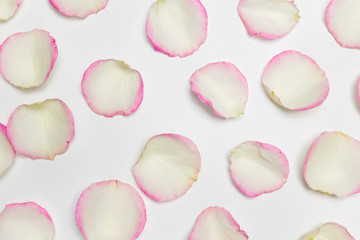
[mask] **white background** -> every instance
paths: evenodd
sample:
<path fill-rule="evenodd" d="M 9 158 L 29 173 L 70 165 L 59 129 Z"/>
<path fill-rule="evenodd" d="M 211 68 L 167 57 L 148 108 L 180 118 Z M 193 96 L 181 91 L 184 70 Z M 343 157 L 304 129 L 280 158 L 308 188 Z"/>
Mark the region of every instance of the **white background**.
<path fill-rule="evenodd" d="M 356 80 L 360 75 L 360 51 L 341 48 L 326 29 L 324 14 L 328 1 L 300 0 L 296 1 L 302 17 L 290 34 L 278 40 L 264 40 L 249 36 L 236 11 L 238 0 L 201 0 L 209 16 L 207 40 L 196 53 L 183 59 L 171 58 L 164 54 L 154 51 L 146 36 L 145 29 L 146 14 L 153 0 L 110 0 L 106 9 L 83 20 L 63 16 L 56 11 L 47 0 L 25 0 L 14 18 L 0 25 L 0 43 L 11 34 L 38 28 L 48 30 L 56 40 L 59 51 L 58 59 L 48 81 L 43 86 L 33 90 L 19 90 L 0 78 L 0 122 L 6 124 L 9 116 L 18 105 L 45 100 L 49 98 L 60 98 L 69 106 L 75 117 L 76 135 L 66 153 L 56 157 L 54 161 L 36 160 L 18 156 L 6 175 L 0 177 L 0 209 L 9 203 L 32 201 L 47 209 L 54 221 L 56 229 L 56 240 L 84 239 L 76 225 L 74 214 L 77 200 L 83 190 L 96 181 L 115 179 L 129 183 L 138 189 L 146 204 L 148 217 L 144 230 L 138 239 L 147 240 L 186 240 L 199 213 L 207 207 L 217 205 L 222 206 L 229 210 L 252 240 L 300 240 L 305 233 L 329 221 L 335 221 L 345 226 L 355 238 L 360 238 L 360 194 L 341 199 L 312 191 L 305 184 L 302 175 L 304 160 L 312 141 L 322 132 L 328 130 L 340 130 L 360 140 L 360 110 L 356 95 Z M 132 167 L 139 156 L 146 141 L 152 136 L 161 133 L 177 133 L 188 137 L 196 143 L 202 155 L 202 168 L 198 180 L 185 196 L 168 203 L 158 203 L 145 196 L 138 188 L 132 174 Z M 323 104 L 316 109 L 300 112 L 292 112 L 281 109 L 268 98 L 261 84 L 261 75 L 268 61 L 277 54 L 288 49 L 298 50 L 312 57 L 327 74 L 330 84 L 330 94 Z M 97 60 L 108 58 L 123 60 L 141 73 L 144 81 L 144 99 L 138 110 L 128 117 L 118 116 L 110 119 L 97 115 L 90 110 L 83 97 L 80 86 L 83 73 L 90 64 Z M 290 175 L 287 183 L 278 191 L 252 199 L 245 196 L 237 189 L 230 178 L 228 158 L 232 149 L 246 140 L 257 140 L 275 145 L 287 155 L 290 165 Z M 249 101 L 244 115 L 236 119 L 225 120 L 218 117 L 191 92 L 189 78 L 194 71 L 208 63 L 217 61 L 228 61 L 234 63 L 247 78 L 249 86 Z"/>

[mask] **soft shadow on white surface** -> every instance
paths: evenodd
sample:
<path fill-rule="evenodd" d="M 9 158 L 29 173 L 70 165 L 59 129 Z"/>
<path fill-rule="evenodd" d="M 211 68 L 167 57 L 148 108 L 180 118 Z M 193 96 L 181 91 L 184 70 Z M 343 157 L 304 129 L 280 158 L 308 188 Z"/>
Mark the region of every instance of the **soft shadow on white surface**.
<path fill-rule="evenodd" d="M 360 112 L 360 101 L 359 99 L 360 95 L 359 97 L 357 91 L 358 85 L 357 87 L 358 79 L 360 79 L 360 75 L 354 80 L 353 84 L 353 88 L 351 90 L 350 97 L 351 95 L 353 99 L 353 103 L 356 108 L 358 112 L 359 114 Z"/>

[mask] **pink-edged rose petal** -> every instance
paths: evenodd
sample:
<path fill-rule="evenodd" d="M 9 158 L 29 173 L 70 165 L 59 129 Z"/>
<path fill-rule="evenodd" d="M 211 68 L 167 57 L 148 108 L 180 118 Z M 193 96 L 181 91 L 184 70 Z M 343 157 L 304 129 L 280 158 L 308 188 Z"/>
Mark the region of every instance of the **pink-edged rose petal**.
<path fill-rule="evenodd" d="M 267 65 L 263 74 L 262 81 L 264 88 L 272 100 L 281 106 L 289 110 L 298 111 L 311 109 L 320 105 L 327 98 L 329 91 L 329 83 L 324 71 L 323 71 L 313 59 L 306 55 L 294 50 L 288 50 L 276 55 Z"/>
<path fill-rule="evenodd" d="M 179 57 L 185 57 L 194 53 L 205 42 L 207 34 L 207 14 L 205 9 L 199 0 L 157 0 L 151 7 L 148 13 L 146 25 L 146 33 L 155 50 L 162 52 L 172 57 L 178 56 Z"/>
<path fill-rule="evenodd" d="M 346 197 L 360 192 L 360 141 L 357 140 L 341 132 L 332 131 L 330 132 L 324 132 L 317 138 L 313 142 L 307 155 L 304 167 L 304 178 L 310 188 L 314 190 L 329 194 L 335 195 L 339 197 Z"/>
<path fill-rule="evenodd" d="M 291 30 L 298 22 L 300 18 L 299 11 L 295 4 L 292 0 L 240 0 L 237 10 L 240 17 L 242 21 L 250 35 L 258 35 L 264 38 L 269 39 L 276 39 L 284 36 L 288 34 Z"/>
<path fill-rule="evenodd" d="M 53 240 L 55 232 L 53 221 L 46 210 L 35 203 L 31 202 L 27 202 L 25 203 L 15 203 L 7 205 L 4 210 L 0 214 L 0 240 Z"/>
<path fill-rule="evenodd" d="M 40 86 L 48 79 L 49 75 L 52 70 L 58 55 L 58 49 L 54 39 L 47 31 L 36 29 L 31 31 L 18 33 L 9 36 L 0 47 L 0 71 L 4 78 L 13 85 L 22 88 L 31 88 Z"/>
<path fill-rule="evenodd" d="M 0 176 L 4 174 L 12 164 L 15 158 L 15 152 L 12 146 L 7 137 L 7 130 L 5 126 L 0 123 Z"/>
<path fill-rule="evenodd" d="M 135 188 L 128 184 L 115 180 L 111 180 L 94 183 L 82 193 L 78 201 L 76 209 L 76 218 L 77 224 L 82 233 L 87 240 L 111 239 L 114 240 L 132 240 L 137 238 L 142 232 L 146 222 L 146 210 L 143 200 Z"/>
<path fill-rule="evenodd" d="M 22 0 L 0 0 L 0 22 L 5 21 L 9 19 L 15 14 L 19 7 L 22 2 Z"/>
<path fill-rule="evenodd" d="M 88 104 L 93 111 L 98 114 L 107 117 L 112 117 L 119 114 L 128 115 L 136 111 L 142 102 L 143 96 L 143 83 L 142 78 L 139 72 L 129 67 L 125 62 L 111 59 L 106 60 L 100 60 L 95 62 L 88 68 L 84 74 L 82 82 L 82 91 Z"/>
<path fill-rule="evenodd" d="M 249 141 L 241 144 L 231 152 L 230 161 L 230 170 L 232 178 L 236 186 L 246 195 L 250 197 L 256 197 L 264 193 L 270 193 L 279 189 L 286 183 L 289 173 L 289 163 L 284 153 L 276 147 L 269 144 L 253 141 Z"/>
<path fill-rule="evenodd" d="M 233 118 L 245 113 L 244 112 L 248 99 L 248 86 L 246 78 L 242 74 L 232 63 L 224 62 L 218 62 L 216 63 L 211 63 L 195 71 L 195 72 L 191 77 L 191 88 L 193 92 L 197 94 L 201 101 L 211 106 L 217 115 L 224 118 Z"/>
<path fill-rule="evenodd" d="M 305 235 L 302 239 L 303 240 L 355 240 L 355 238 L 349 233 L 345 227 L 339 224 L 332 222 L 325 224 L 313 231 Z"/>
<path fill-rule="evenodd" d="M 329 31 L 340 46 L 347 48 L 360 49 L 360 13 L 360 2 L 357 0 L 331 0 L 326 10 L 326 23 Z"/>
<path fill-rule="evenodd" d="M 102 10 L 106 8 L 107 5 L 109 0 L 50 0 L 50 3 L 60 12 L 65 15 L 73 17 L 85 18 L 90 15 L 95 14 Z"/>
<path fill-rule="evenodd" d="M 141 156 L 133 167 L 133 172 L 138 185 L 145 194 L 156 201 L 171 201 L 185 194 L 197 179 L 201 166 L 201 161 L 200 154 L 195 144 L 189 139 L 183 136 L 175 134 L 161 134 L 153 137 L 147 142 L 141 155 Z"/>
<path fill-rule="evenodd" d="M 246 231 L 241 230 L 239 225 L 229 212 L 225 209 L 221 207 L 215 206 L 217 207 L 210 207 L 204 210 L 198 217 L 188 240 L 247 240 L 248 238 Z"/>
<path fill-rule="evenodd" d="M 56 155 L 60 155 L 67 151 L 68 147 L 74 136 L 74 119 L 72 113 L 65 103 L 58 99 L 49 99 L 42 102 L 36 103 L 29 105 L 21 105 L 13 112 L 9 119 L 7 127 L 7 135 L 14 148 L 17 153 L 36 159 L 46 159 L 53 160 Z"/>

